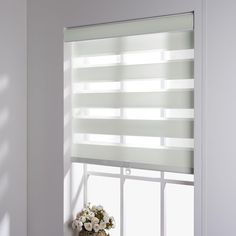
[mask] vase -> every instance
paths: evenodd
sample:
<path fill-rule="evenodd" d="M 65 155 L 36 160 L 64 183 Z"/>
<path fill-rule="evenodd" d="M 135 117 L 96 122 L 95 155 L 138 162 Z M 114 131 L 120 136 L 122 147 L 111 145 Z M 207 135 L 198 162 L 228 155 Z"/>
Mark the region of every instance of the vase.
<path fill-rule="evenodd" d="M 83 230 L 79 232 L 79 236 L 108 236 L 108 234 L 103 230 L 102 230 L 98 232 L 91 232 Z"/>

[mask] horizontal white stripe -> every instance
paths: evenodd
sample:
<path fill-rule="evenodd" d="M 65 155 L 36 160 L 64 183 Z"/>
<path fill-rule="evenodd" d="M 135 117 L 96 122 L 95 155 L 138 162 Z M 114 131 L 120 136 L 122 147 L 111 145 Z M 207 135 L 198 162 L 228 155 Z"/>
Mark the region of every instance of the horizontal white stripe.
<path fill-rule="evenodd" d="M 130 36 L 125 37 L 113 38 L 109 38 L 93 40 L 79 41 L 72 44 L 73 53 L 73 57 L 99 55 L 114 54 L 118 54 L 128 52 L 136 51 L 153 50 L 174 50 L 191 49 L 194 47 L 193 42 L 193 31 L 183 31 L 181 32 L 171 32 L 147 34 Z"/>
<path fill-rule="evenodd" d="M 193 79 L 185 80 L 171 80 L 151 79 L 148 79 L 144 80 L 133 80 L 116 82 L 118 81 L 112 82 L 88 82 L 90 83 L 83 82 L 77 83 L 73 83 L 72 86 L 73 93 L 86 93 L 107 92 L 149 92 L 162 91 L 168 89 L 193 89 L 194 87 L 194 81 Z"/>
<path fill-rule="evenodd" d="M 119 108 L 123 108 L 121 107 L 128 108 L 132 108 L 138 107 L 136 108 L 152 107 L 159 108 L 157 107 L 168 108 L 193 108 L 194 104 L 194 98 L 192 90 L 169 90 L 164 92 L 144 92 L 140 93 L 136 92 L 128 93 L 109 93 L 79 94 L 73 95 L 73 107 L 88 107 Z"/>
<path fill-rule="evenodd" d="M 192 79 L 194 75 L 193 65 L 194 67 L 193 61 L 169 61 L 171 62 L 156 64 L 133 65 L 119 66 L 121 65 L 116 66 L 102 67 L 81 68 L 73 69 L 72 74 L 73 82 L 86 81 L 84 82 L 95 81 L 122 81 L 126 80 L 149 79 L 167 79 L 171 80 L 178 79 Z"/>
<path fill-rule="evenodd" d="M 74 133 L 73 136 L 73 144 L 85 143 L 89 144 L 104 145 L 122 145 L 130 147 L 135 147 L 152 148 L 156 149 L 157 148 L 164 148 L 162 147 L 171 148 L 175 147 L 178 148 L 185 148 L 193 150 L 194 146 L 194 139 L 186 138 L 168 138 L 158 137 L 138 136 L 116 135 L 102 134 L 80 133 Z"/>
<path fill-rule="evenodd" d="M 73 69 L 77 68 L 96 67 L 104 67 L 118 65 L 122 65 L 124 66 L 129 65 L 133 65 L 152 64 L 165 63 L 169 61 L 178 60 L 189 60 L 194 58 L 194 51 L 193 49 L 189 49 L 187 50 L 166 51 L 160 50 L 156 51 L 154 50 L 143 51 L 129 52 L 121 54 L 113 55 L 102 55 L 98 56 L 80 57 L 75 58 L 75 56 L 72 60 L 72 67 Z"/>
<path fill-rule="evenodd" d="M 193 151 L 177 149 L 150 149 L 129 147 L 115 146 L 111 145 L 107 146 L 100 145 L 78 144 L 72 146 L 72 156 L 82 159 L 88 163 L 92 163 L 95 158 L 97 162 L 113 162 L 113 164 L 118 164 L 122 166 L 127 167 L 132 166 L 132 163 L 137 166 L 137 164 L 145 166 L 146 165 L 153 169 L 178 172 L 192 173 L 193 167 Z"/>
<path fill-rule="evenodd" d="M 73 108 L 73 118 L 111 118 L 109 119 L 115 118 L 119 118 L 121 117 L 127 119 L 136 119 L 151 120 L 155 120 L 163 118 L 163 114 L 166 119 L 171 118 L 194 118 L 194 110 L 192 109 L 174 109 L 152 108 L 85 108 L 79 107 L 81 108 Z"/>
<path fill-rule="evenodd" d="M 73 119 L 73 132 L 77 133 L 81 132 L 82 133 L 107 134 L 122 135 L 147 136 L 167 137 L 182 138 L 193 138 L 193 120 L 186 119 L 160 120 L 150 120 L 152 121 L 140 120 L 110 119 Z"/>

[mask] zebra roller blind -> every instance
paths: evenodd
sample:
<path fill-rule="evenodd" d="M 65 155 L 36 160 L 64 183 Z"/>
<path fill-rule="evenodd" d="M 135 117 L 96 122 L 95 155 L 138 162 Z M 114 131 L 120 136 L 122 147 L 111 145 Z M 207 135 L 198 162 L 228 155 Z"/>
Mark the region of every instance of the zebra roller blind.
<path fill-rule="evenodd" d="M 71 48 L 72 111 L 72 143 L 71 154 L 74 161 L 138 168 L 142 168 L 187 173 L 193 173 L 194 123 L 194 52 L 193 29 L 193 14 L 188 14 L 177 15 L 160 17 L 74 28 L 65 30 L 65 42 L 69 44 Z"/>

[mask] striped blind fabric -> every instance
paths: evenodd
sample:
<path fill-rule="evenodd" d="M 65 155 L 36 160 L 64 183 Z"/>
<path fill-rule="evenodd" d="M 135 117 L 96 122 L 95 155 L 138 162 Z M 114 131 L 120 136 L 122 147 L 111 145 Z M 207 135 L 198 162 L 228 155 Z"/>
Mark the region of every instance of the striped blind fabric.
<path fill-rule="evenodd" d="M 67 29 L 65 33 L 65 41 L 71 45 L 72 103 L 72 134 L 73 140 L 71 153 L 73 160 L 89 163 L 95 163 L 127 167 L 151 169 L 187 173 L 193 173 L 194 117 L 194 63 L 193 18 L 192 14 L 178 15 L 115 23 Z"/>

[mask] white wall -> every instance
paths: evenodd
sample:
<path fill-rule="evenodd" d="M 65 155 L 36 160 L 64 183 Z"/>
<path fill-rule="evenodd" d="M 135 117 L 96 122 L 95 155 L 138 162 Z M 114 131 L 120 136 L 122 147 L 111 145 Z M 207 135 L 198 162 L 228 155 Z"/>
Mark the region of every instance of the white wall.
<path fill-rule="evenodd" d="M 235 0 L 220 1 L 212 0 L 129 0 L 101 0 L 97 1 L 87 0 L 29 0 L 28 5 L 28 69 L 29 104 L 28 119 L 29 124 L 28 137 L 29 141 L 28 152 L 29 165 L 28 192 L 28 236 L 42 236 L 63 235 L 63 179 L 70 172 L 70 167 L 67 162 L 63 173 L 63 28 L 69 26 L 76 26 L 97 23 L 138 18 L 196 10 L 197 17 L 204 13 L 204 24 L 199 20 L 196 27 L 201 39 L 201 30 L 207 28 L 203 36 L 204 56 L 202 62 L 207 63 L 202 77 L 203 83 L 198 87 L 198 91 L 202 92 L 203 130 L 203 180 L 204 190 L 197 197 L 203 196 L 204 215 L 202 216 L 203 232 L 195 236 L 232 236 L 236 235 L 236 211 L 235 206 L 236 192 L 235 183 L 236 179 L 234 137 L 236 114 L 233 103 L 236 99 L 234 72 L 235 65 L 234 61 L 236 34 L 234 24 L 235 20 Z M 201 56 L 201 52 L 197 50 L 197 57 Z M 202 1 L 204 2 L 203 9 L 200 9 Z M 202 66 L 197 65 L 197 70 Z"/>
<path fill-rule="evenodd" d="M 236 19 L 236 1 L 232 0 L 221 1 L 207 0 L 206 31 L 206 94 L 207 96 L 205 101 L 207 105 L 206 110 L 206 168 L 207 206 L 207 235 L 212 236 L 220 236 L 224 235 L 231 236 L 236 236 L 236 140 L 235 136 L 236 130 L 236 60 L 236 29 L 235 25 Z"/>
<path fill-rule="evenodd" d="M 27 89 L 26 66 L 26 0 L 1 0 L 0 3 L 0 88 L 0 236 L 11 236 L 18 235 L 25 236 L 27 232 L 27 172 L 26 121 L 27 113 L 26 108 L 27 104 L 26 95 Z"/>

